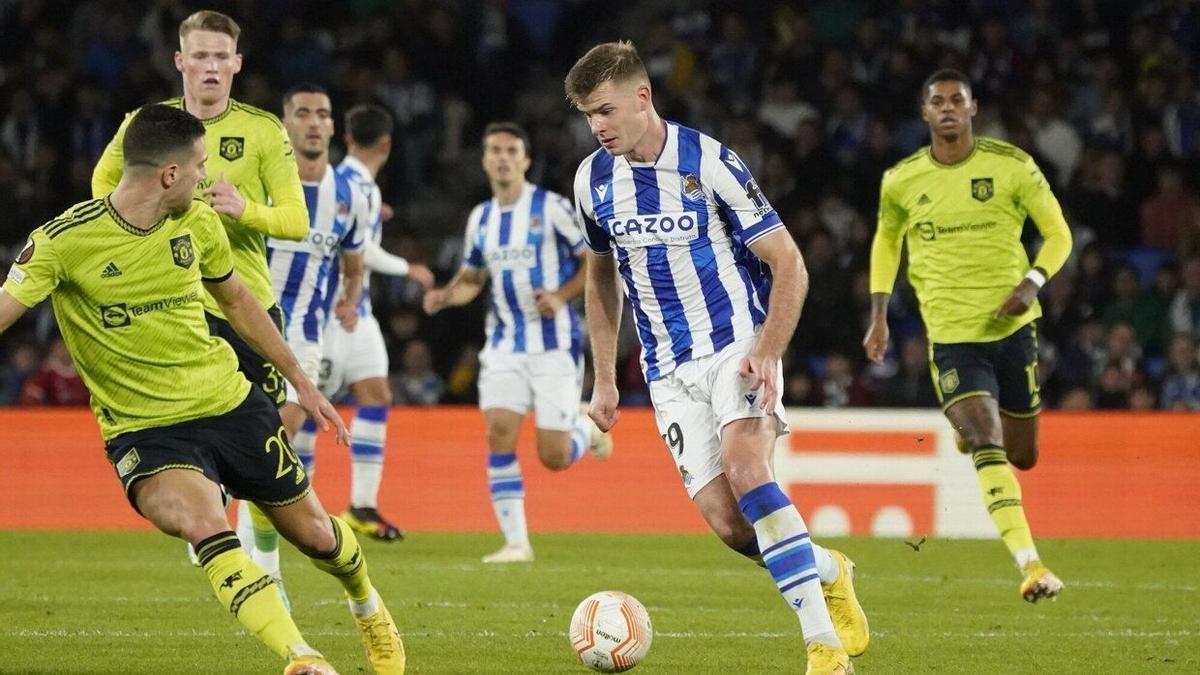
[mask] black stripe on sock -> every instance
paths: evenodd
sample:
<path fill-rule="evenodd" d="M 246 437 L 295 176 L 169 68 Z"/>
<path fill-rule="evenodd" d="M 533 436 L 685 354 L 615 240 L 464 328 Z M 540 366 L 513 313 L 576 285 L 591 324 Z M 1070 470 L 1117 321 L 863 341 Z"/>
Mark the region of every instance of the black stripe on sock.
<path fill-rule="evenodd" d="M 977 449 L 973 451 L 972 456 L 975 468 L 978 470 L 987 466 L 1007 464 L 1007 456 L 1005 451 L 998 446 L 988 445 Z"/>
<path fill-rule="evenodd" d="M 255 581 L 239 590 L 231 602 L 230 609 L 231 613 L 237 616 L 242 605 L 251 597 L 255 594 L 269 587 L 273 586 L 274 582 L 269 575 L 265 575 Z"/>
<path fill-rule="evenodd" d="M 226 531 L 205 539 L 195 546 L 196 555 L 201 565 L 206 565 L 214 558 L 223 553 L 240 547 L 240 542 L 233 531 Z"/>
<path fill-rule="evenodd" d="M 1000 509 L 1010 507 L 1021 507 L 1021 499 L 1003 499 L 988 505 L 987 509 L 990 514 Z"/>
<path fill-rule="evenodd" d="M 332 560 L 339 556 L 342 549 L 342 535 L 341 530 L 338 526 L 337 522 L 330 515 L 330 522 L 335 538 L 335 547 L 331 552 L 323 554 L 316 554 L 309 556 L 314 559 L 327 560 Z"/>

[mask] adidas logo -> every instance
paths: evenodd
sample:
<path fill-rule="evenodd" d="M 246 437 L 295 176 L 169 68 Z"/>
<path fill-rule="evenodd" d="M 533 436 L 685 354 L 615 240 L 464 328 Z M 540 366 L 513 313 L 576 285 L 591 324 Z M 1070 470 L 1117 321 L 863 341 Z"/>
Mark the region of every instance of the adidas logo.
<path fill-rule="evenodd" d="M 931 200 L 926 194 L 922 193 L 918 201 L 918 205 L 923 205 L 931 203 Z"/>
<path fill-rule="evenodd" d="M 101 278 L 110 278 L 120 276 L 122 273 L 120 269 L 116 266 L 115 262 L 110 261 L 106 267 L 103 270 L 101 274 Z"/>

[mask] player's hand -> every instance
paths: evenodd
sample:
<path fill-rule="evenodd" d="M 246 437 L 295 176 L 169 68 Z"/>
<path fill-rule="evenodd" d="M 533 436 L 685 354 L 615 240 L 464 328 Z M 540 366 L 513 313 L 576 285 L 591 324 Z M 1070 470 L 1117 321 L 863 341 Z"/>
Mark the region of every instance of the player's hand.
<path fill-rule="evenodd" d="M 872 321 L 862 343 L 867 357 L 872 363 L 882 364 L 888 347 L 889 339 L 889 330 L 886 319 L 878 321 Z"/>
<path fill-rule="evenodd" d="M 334 310 L 335 316 L 344 329 L 348 332 L 353 332 L 358 322 L 359 317 L 357 305 L 349 302 L 344 297 L 337 302 Z"/>
<path fill-rule="evenodd" d="M 557 313 L 565 304 L 556 292 L 543 289 L 535 289 L 533 293 L 536 305 L 541 315 L 545 318 L 553 318 Z"/>
<path fill-rule="evenodd" d="M 381 222 L 390 222 L 394 216 L 394 210 L 392 206 L 385 202 L 381 202 Z"/>
<path fill-rule="evenodd" d="M 594 386 L 588 411 L 589 416 L 601 431 L 608 432 L 618 421 L 620 413 L 618 409 L 619 395 L 615 382 L 603 383 L 597 382 Z"/>
<path fill-rule="evenodd" d="M 768 413 L 773 412 L 778 399 L 779 393 L 778 371 L 776 365 L 779 357 L 770 357 L 764 356 L 752 350 L 747 356 L 742 358 L 739 364 L 739 374 L 749 394 L 753 394 L 762 388 L 761 397 L 757 403 L 758 407 Z"/>
<path fill-rule="evenodd" d="M 427 266 L 419 264 L 409 264 L 408 278 L 420 284 L 424 289 L 428 290 L 432 288 L 434 284 L 434 276 L 432 272 Z"/>
<path fill-rule="evenodd" d="M 210 206 L 218 213 L 229 216 L 235 219 L 240 219 L 245 211 L 246 202 L 234 185 L 226 181 L 222 172 L 215 183 L 202 193 L 208 197 Z"/>
<path fill-rule="evenodd" d="M 430 289 L 424 294 L 422 305 L 425 312 L 431 316 L 437 313 L 445 307 L 446 293 L 445 289 Z"/>
<path fill-rule="evenodd" d="M 1039 288 L 1031 279 L 1023 279 L 1014 289 L 1005 301 L 994 313 L 993 318 L 998 319 L 1008 316 L 1019 316 L 1028 310 L 1036 299 Z"/>
<path fill-rule="evenodd" d="M 298 403 L 323 432 L 334 428 L 337 444 L 348 446 L 350 442 L 350 434 L 334 407 L 319 391 L 311 382 L 305 380 L 304 386 L 297 387 Z"/>

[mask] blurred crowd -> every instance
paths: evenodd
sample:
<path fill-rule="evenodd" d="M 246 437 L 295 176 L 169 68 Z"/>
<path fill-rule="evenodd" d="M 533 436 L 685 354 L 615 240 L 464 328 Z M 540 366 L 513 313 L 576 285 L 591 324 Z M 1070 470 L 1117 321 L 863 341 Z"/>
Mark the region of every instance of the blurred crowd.
<path fill-rule="evenodd" d="M 887 167 L 929 141 L 917 109 L 920 81 L 939 67 L 955 67 L 970 75 L 980 107 L 975 133 L 1006 139 L 1031 153 L 1048 176 L 1073 228 L 1076 252 L 1041 295 L 1045 317 L 1038 323 L 1042 396 L 1049 408 L 1190 410 L 1200 408 L 1200 196 L 1196 180 L 1200 154 L 1200 5 L 1184 0 L 1129 2 L 1118 0 L 826 0 L 822 1 L 554 0 L 257 0 L 223 1 L 0 0 L 0 263 L 6 269 L 30 229 L 88 195 L 91 169 L 126 110 L 180 94 L 173 60 L 178 22 L 199 7 L 226 11 L 241 23 L 245 65 L 233 88 L 237 99 L 280 113 L 279 93 L 302 79 L 327 85 L 337 110 L 373 100 L 390 108 L 397 122 L 393 155 L 379 181 L 395 215 L 385 226 L 385 248 L 431 265 L 445 281 L 459 266 L 466 213 L 489 194 L 479 163 L 479 132 L 487 122 L 508 118 L 526 126 L 534 141 L 531 180 L 568 195 L 577 163 L 596 146 L 582 118 L 567 106 L 560 82 L 572 62 L 596 41 L 634 39 L 651 74 L 659 113 L 719 138 L 740 154 L 800 245 L 811 276 L 811 292 L 786 362 L 785 402 L 813 406 L 936 406 L 927 365 L 927 346 L 911 289 L 901 280 L 890 309 L 894 343 L 885 366 L 867 366 L 860 345 L 869 310 L 867 271 L 880 176 Z M 420 289 L 409 281 L 376 277 L 371 287 L 391 355 L 396 401 L 408 404 L 473 401 L 484 308 L 481 302 L 429 318 L 420 313 Z M 0 403 L 76 404 L 86 397 L 45 306 L 0 339 Z M 624 404 L 646 404 L 634 337 L 623 334 L 620 371 Z M 1027 244 L 1037 247 L 1036 228 L 1027 224 Z"/>

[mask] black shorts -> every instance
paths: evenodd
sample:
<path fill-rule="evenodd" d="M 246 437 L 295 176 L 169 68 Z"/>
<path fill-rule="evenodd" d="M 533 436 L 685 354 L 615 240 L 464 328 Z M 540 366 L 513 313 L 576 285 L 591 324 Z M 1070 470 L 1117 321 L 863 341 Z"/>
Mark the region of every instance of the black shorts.
<path fill-rule="evenodd" d="M 1038 352 L 1036 326 L 1031 322 L 1007 337 L 991 342 L 940 344 L 930 343 L 930 365 L 933 382 L 943 410 L 965 398 L 986 395 L 996 399 L 1002 414 L 1011 417 L 1032 417 L 1039 414 L 1041 405 L 1038 380 Z"/>
<path fill-rule="evenodd" d="M 257 387 L 251 387 L 245 400 L 228 413 L 120 435 L 106 442 L 106 453 L 136 511 L 137 506 L 132 497 L 131 488 L 137 481 L 168 469 L 186 469 L 198 471 L 215 483 L 222 485 L 232 496 L 269 506 L 283 506 L 303 499 L 310 490 L 309 478 L 287 439 L 277 408 Z"/>
<path fill-rule="evenodd" d="M 239 369 L 251 383 L 257 385 L 277 407 L 285 404 L 287 391 L 285 379 L 277 369 L 242 339 L 227 320 L 207 312 L 206 314 L 210 334 L 226 340 L 234 350 L 239 364 Z M 267 309 L 268 314 L 282 334 L 283 328 L 283 316 L 281 308 L 276 304 Z"/>

